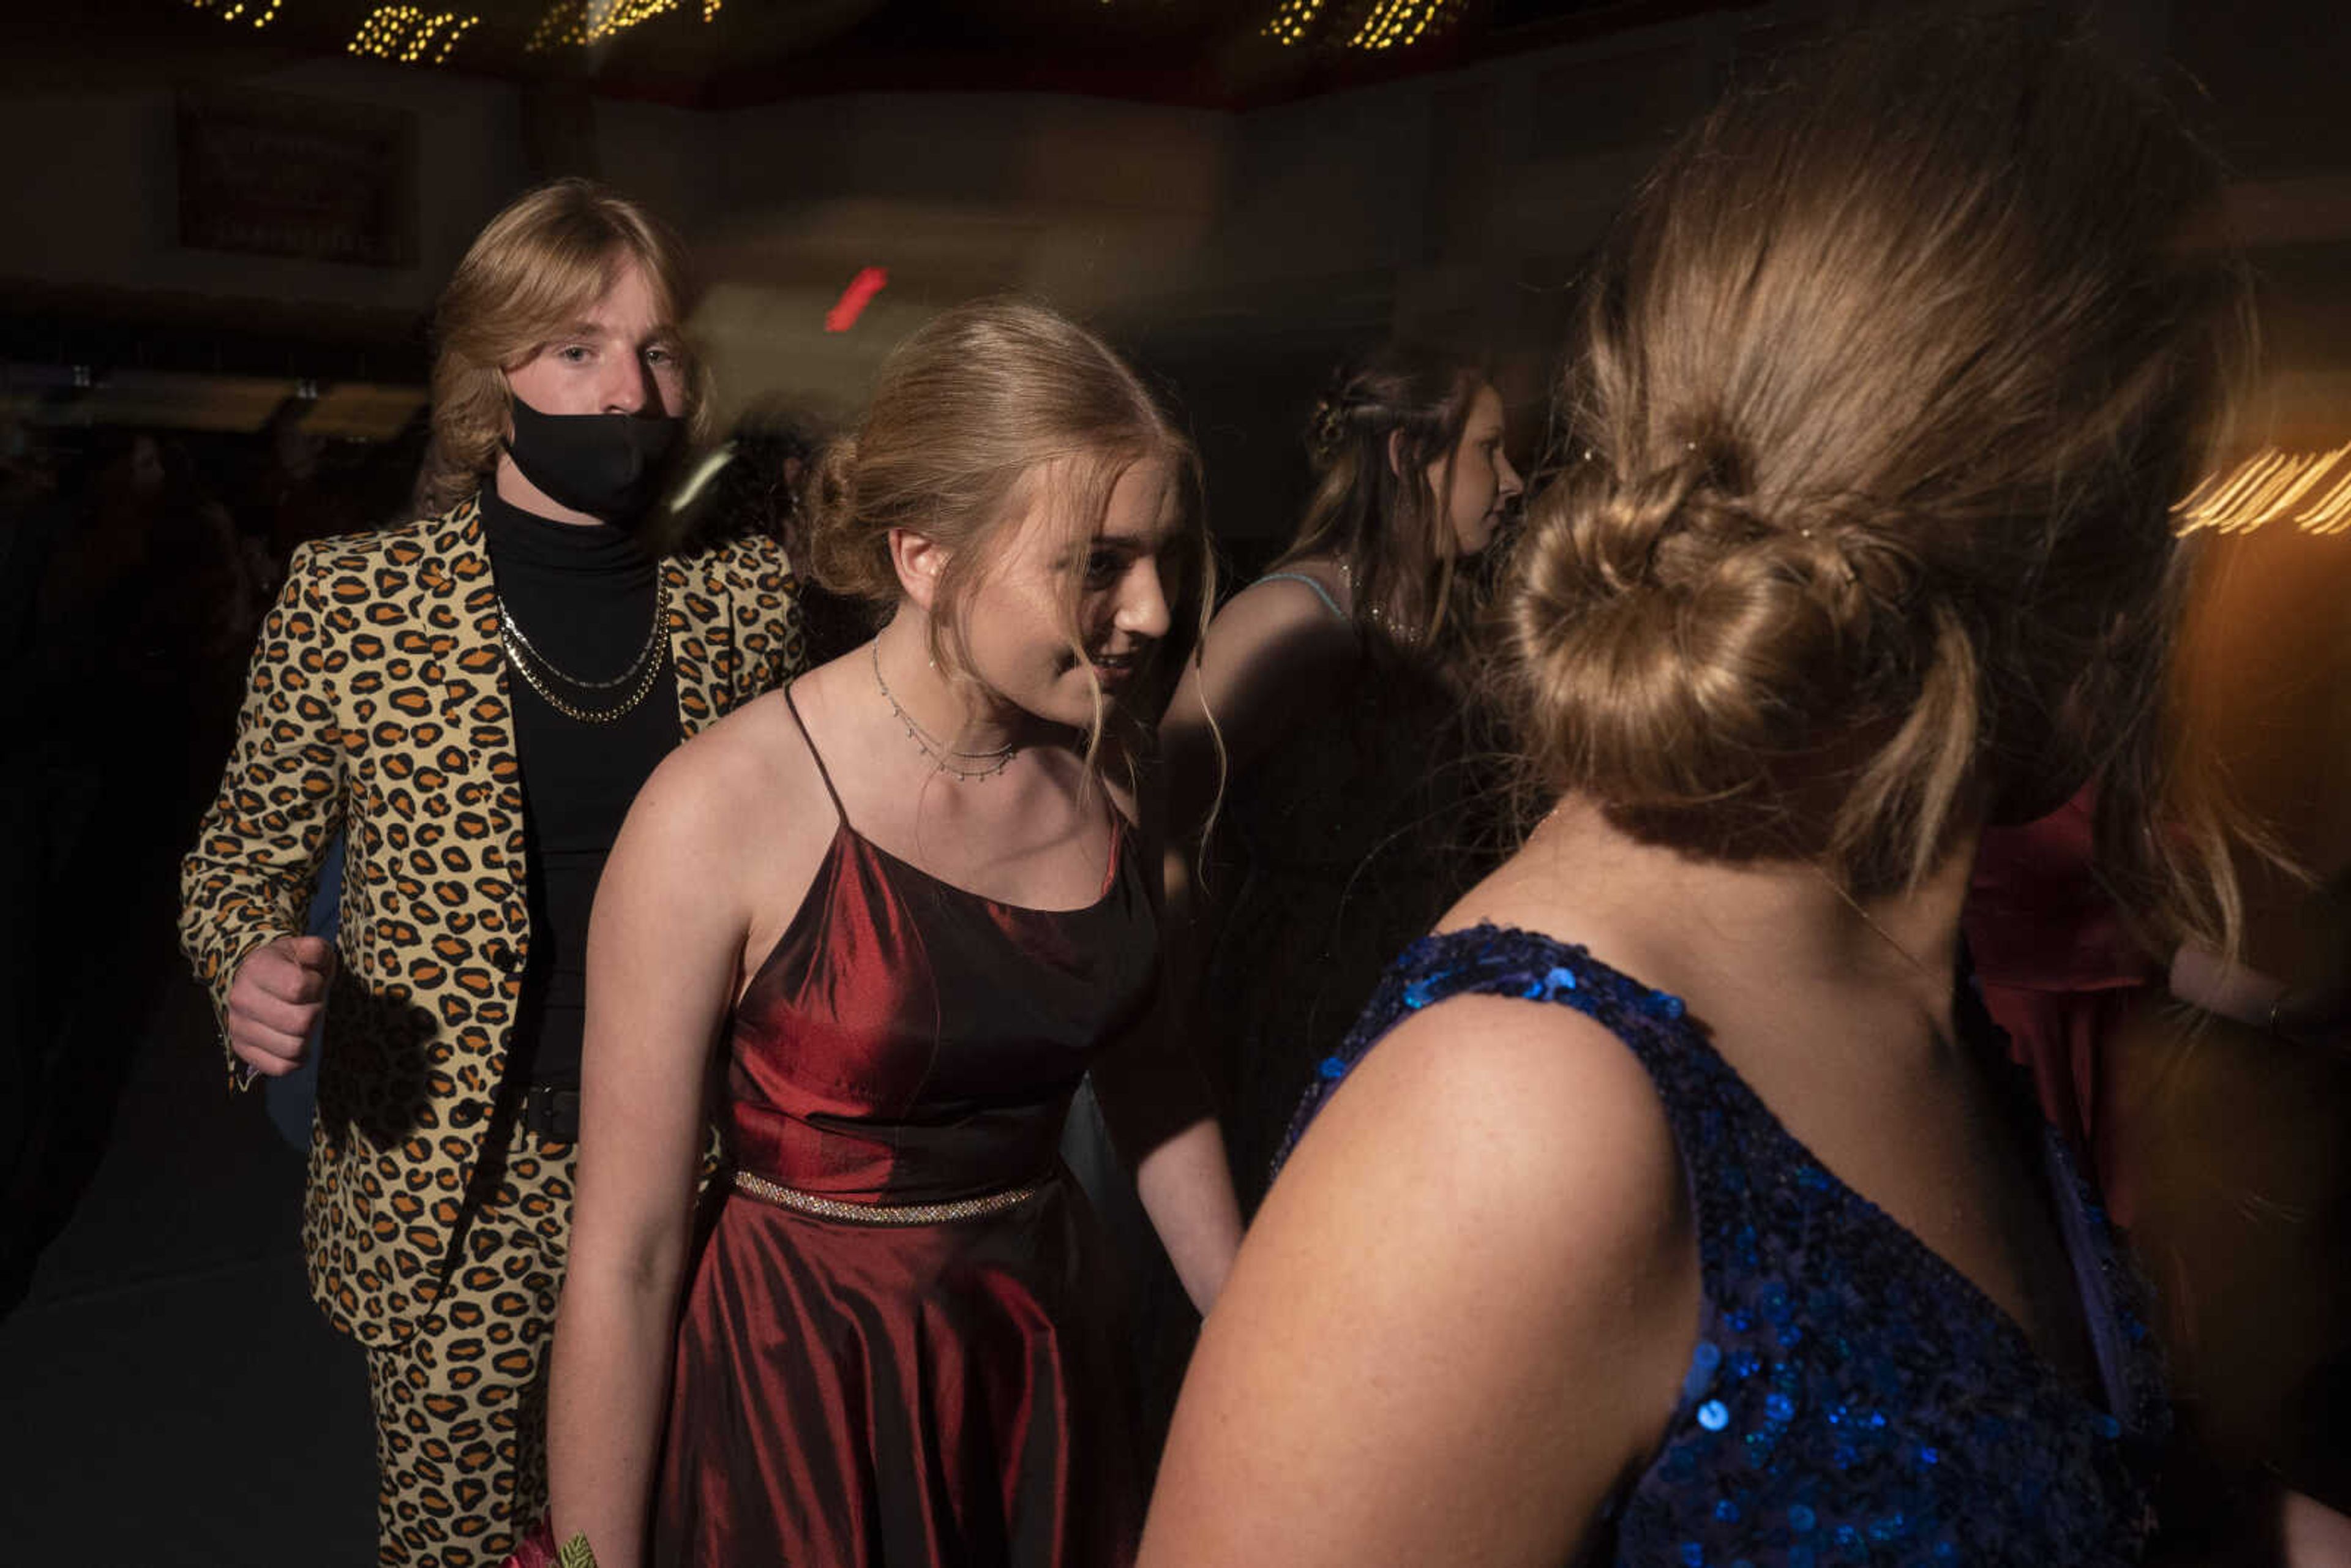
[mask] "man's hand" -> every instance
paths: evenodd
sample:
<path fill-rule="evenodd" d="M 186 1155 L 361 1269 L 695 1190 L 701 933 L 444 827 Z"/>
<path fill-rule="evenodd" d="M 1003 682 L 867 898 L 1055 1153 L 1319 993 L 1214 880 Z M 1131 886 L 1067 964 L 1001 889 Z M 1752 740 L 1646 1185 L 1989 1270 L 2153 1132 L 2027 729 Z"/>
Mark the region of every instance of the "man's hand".
<path fill-rule="evenodd" d="M 324 1008 L 329 984 L 338 964 L 335 946 L 324 937 L 304 936 L 278 937 L 248 956 L 232 981 L 227 1002 L 228 1040 L 234 1054 L 254 1072 L 275 1078 L 299 1069 L 308 1052 L 309 1036 Z"/>

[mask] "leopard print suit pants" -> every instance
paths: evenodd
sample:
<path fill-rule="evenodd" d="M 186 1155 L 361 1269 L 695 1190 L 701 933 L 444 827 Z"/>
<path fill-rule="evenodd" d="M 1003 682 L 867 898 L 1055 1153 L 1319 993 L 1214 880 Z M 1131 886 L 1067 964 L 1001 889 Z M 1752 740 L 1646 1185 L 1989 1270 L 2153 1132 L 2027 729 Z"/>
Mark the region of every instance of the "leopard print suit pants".
<path fill-rule="evenodd" d="M 549 1353 L 565 1269 L 576 1149 L 519 1130 L 512 1135 L 490 1195 L 465 1226 L 447 1287 L 405 1342 L 368 1352 L 379 1469 L 379 1563 L 385 1568 L 497 1568 L 547 1506 L 545 1440 Z"/>

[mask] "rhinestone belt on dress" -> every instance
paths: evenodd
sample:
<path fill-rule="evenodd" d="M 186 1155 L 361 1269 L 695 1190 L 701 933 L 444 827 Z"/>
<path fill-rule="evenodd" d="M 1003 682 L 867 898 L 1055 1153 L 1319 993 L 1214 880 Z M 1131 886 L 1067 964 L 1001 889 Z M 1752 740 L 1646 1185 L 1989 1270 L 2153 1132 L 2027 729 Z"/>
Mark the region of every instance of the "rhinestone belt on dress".
<path fill-rule="evenodd" d="M 788 1187 L 748 1171 L 737 1171 L 732 1178 L 735 1187 L 742 1193 L 786 1209 L 820 1218 L 869 1225 L 901 1226 L 934 1224 L 989 1216 L 1008 1210 L 1037 1196 L 1049 1185 L 1050 1178 L 972 1198 L 942 1203 L 899 1205 L 867 1204 L 831 1198 Z"/>

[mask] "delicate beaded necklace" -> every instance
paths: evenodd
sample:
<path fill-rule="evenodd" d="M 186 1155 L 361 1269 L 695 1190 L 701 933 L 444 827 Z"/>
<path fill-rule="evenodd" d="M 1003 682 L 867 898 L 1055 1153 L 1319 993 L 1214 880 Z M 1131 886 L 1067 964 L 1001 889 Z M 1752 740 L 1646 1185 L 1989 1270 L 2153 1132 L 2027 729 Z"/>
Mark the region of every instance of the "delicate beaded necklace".
<path fill-rule="evenodd" d="M 1021 747 L 1018 741 L 984 751 L 967 751 L 954 748 L 936 739 L 906 711 L 892 693 L 882 672 L 877 642 L 870 645 L 871 660 L 878 689 L 908 736 L 931 761 L 935 770 L 958 783 L 987 779 L 1003 772 Z"/>
<path fill-rule="evenodd" d="M 1411 647 L 1420 641 L 1421 628 L 1404 625 L 1384 604 L 1373 603 L 1364 607 L 1364 616 L 1371 625 L 1400 644 Z M 1360 601 L 1360 594 L 1351 562 L 1343 558 L 1336 561 L 1339 574 L 1348 592 L 1351 607 Z"/>

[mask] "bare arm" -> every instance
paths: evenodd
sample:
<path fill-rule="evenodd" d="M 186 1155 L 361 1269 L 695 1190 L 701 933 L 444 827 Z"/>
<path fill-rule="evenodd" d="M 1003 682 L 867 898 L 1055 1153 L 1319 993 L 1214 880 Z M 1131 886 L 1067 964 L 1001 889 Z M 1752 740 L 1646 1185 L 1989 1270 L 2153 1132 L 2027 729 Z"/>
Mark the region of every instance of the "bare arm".
<path fill-rule="evenodd" d="M 1357 1067 L 1271 1190 L 1204 1333 L 1179 1404 L 1142 1546 L 1142 1568 L 1281 1563 L 1288 1568 L 1367 1568 L 1434 1563 L 1550 1565 L 1569 1560 L 1607 1493 L 1657 1438 L 1697 1333 L 1698 1268 L 1669 1130 L 1638 1062 L 1594 1023 L 1560 1009 L 1475 997 L 1447 1002 L 1403 1024 Z"/>
<path fill-rule="evenodd" d="M 2280 1500 L 2283 1556 L 2285 1568 L 2337 1568 L 2351 1561 L 2351 1519 L 2306 1495 L 2286 1491 Z"/>
<path fill-rule="evenodd" d="M 639 1563 L 672 1353 L 675 1308 L 690 1234 L 703 1117 L 704 1065 L 731 998 L 748 925 L 723 798 L 691 747 L 663 765 L 632 808 L 600 883 L 590 930 L 579 1170 L 569 1260 L 552 1354 L 549 1446 L 553 1523 L 558 1542 L 584 1532 L 603 1568 L 633 1568 Z"/>
<path fill-rule="evenodd" d="M 1280 741 L 1301 718 L 1329 700 L 1360 655 L 1353 626 L 1337 620 L 1311 590 L 1298 582 L 1270 582 L 1246 588 L 1218 612 L 1160 724 L 1160 741 L 1168 779 L 1168 821 L 1171 841 L 1184 846 L 1202 832 L 1225 780 L 1243 775 Z"/>
<path fill-rule="evenodd" d="M 1241 1239 L 1240 1217 L 1207 1082 L 1184 1023 L 1188 952 L 1165 887 L 1154 887 L 1145 880 L 1159 905 L 1160 977 L 1155 1003 L 1132 1031 L 1100 1061 L 1092 1075 L 1098 1100 L 1122 1153 L 1133 1170 L 1139 1198 L 1195 1308 L 1206 1315 L 1219 1292 Z M 1121 802 L 1135 820 L 1135 848 L 1147 873 L 1175 862 L 1164 847 L 1164 774 L 1146 768 L 1136 797 Z"/>
<path fill-rule="evenodd" d="M 1193 875 L 1194 857 L 1206 852 L 1200 841 L 1225 782 L 1261 760 L 1301 712 L 1329 701 L 1360 655 L 1353 627 L 1337 621 L 1312 591 L 1299 583 L 1276 582 L 1247 588 L 1220 612 L 1204 641 L 1199 660 L 1186 671 L 1159 729 L 1165 790 L 1160 853 L 1164 977 L 1155 1023 L 1162 1051 L 1188 1051 L 1194 1074 L 1205 1084 L 1202 1044 L 1194 1027 L 1192 1001 L 1214 938 L 1215 914 Z M 1219 1294 L 1241 1231 L 1220 1129 L 1206 1115 L 1135 1161 L 1138 1192 L 1193 1302 L 1205 1315 Z"/>
<path fill-rule="evenodd" d="M 1220 1294 L 1241 1239 L 1241 1221 L 1219 1127 L 1212 1118 L 1203 1118 L 1152 1149 L 1138 1164 L 1134 1181 L 1143 1205 L 1194 1307 L 1206 1316 Z"/>
<path fill-rule="evenodd" d="M 2228 959 L 2191 943 L 2183 943 L 2175 952 L 2169 967 L 2168 988 L 2176 998 L 2199 1009 L 2303 1043 L 2339 1042 L 2351 1029 L 2351 976 L 2336 972 L 2311 984 L 2292 986 L 2273 976 Z"/>

